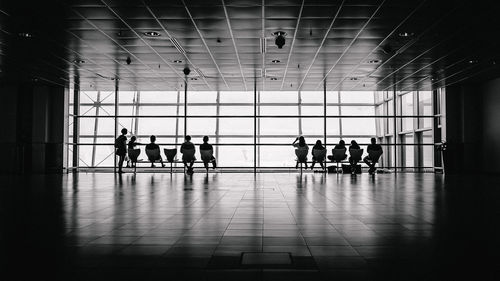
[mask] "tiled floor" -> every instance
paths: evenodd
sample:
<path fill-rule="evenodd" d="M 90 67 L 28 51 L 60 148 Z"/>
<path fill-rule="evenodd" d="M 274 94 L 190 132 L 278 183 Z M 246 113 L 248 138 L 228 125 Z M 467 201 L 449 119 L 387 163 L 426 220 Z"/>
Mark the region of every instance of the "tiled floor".
<path fill-rule="evenodd" d="M 303 280 L 475 280 L 500 280 L 499 179 L 476 176 L 447 177 L 431 174 L 380 174 L 373 178 L 367 176 L 305 174 L 301 177 L 297 174 L 196 174 L 189 178 L 179 174 L 125 174 L 121 176 L 110 174 L 82 174 L 60 176 L 2 176 L 4 184 L 0 190 L 2 273 L 9 274 L 8 280 Z"/>

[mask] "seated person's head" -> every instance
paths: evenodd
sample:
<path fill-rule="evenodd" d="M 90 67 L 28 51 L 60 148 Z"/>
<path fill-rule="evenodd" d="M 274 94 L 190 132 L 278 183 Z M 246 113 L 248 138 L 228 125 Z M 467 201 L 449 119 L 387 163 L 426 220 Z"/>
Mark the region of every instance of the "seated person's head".
<path fill-rule="evenodd" d="M 156 140 L 156 136 L 152 135 L 151 134 L 150 139 L 151 143 L 154 143 Z"/>
<path fill-rule="evenodd" d="M 354 140 L 352 140 L 351 143 L 351 145 L 356 146 L 357 144 L 358 143 Z"/>
<path fill-rule="evenodd" d="M 376 144 L 376 138 L 371 138 L 371 144 Z"/>
<path fill-rule="evenodd" d="M 131 142 L 135 142 L 136 140 L 136 136 L 132 136 L 130 140 Z"/>
<path fill-rule="evenodd" d="M 305 138 L 302 136 L 300 136 L 299 139 L 299 143 L 302 143 L 300 144 L 305 143 Z"/>
<path fill-rule="evenodd" d="M 190 135 L 186 135 L 185 137 L 185 141 L 190 141 L 191 140 L 191 136 Z"/>
<path fill-rule="evenodd" d="M 340 140 L 339 142 L 339 146 L 343 146 L 341 147 L 345 146 L 345 141 L 344 140 Z"/>
<path fill-rule="evenodd" d="M 126 135 L 128 132 L 129 131 L 125 128 L 124 127 L 121 131 L 122 135 Z"/>
<path fill-rule="evenodd" d="M 208 136 L 204 136 L 203 138 L 203 142 L 206 143 L 208 142 L 209 138 Z"/>
<path fill-rule="evenodd" d="M 321 146 L 319 145 L 323 145 L 322 144 L 321 140 L 317 140 L 316 143 L 316 145 Z"/>

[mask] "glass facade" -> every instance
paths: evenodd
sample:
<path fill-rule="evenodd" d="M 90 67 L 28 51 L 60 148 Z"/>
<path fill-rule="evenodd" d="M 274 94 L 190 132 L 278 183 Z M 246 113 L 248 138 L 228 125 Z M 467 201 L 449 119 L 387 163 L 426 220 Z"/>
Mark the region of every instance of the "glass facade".
<path fill-rule="evenodd" d="M 76 153 L 71 167 L 113 167 L 115 163 L 114 140 L 122 128 L 128 128 L 128 138 L 135 135 L 142 151 L 152 135 L 156 135 L 160 148 L 179 148 L 186 134 L 191 135 L 194 143 L 198 146 L 205 135 L 210 137 L 219 166 L 223 168 L 245 169 L 254 168 L 295 168 L 295 156 L 291 144 L 297 136 L 302 135 L 311 147 L 318 139 L 325 143 L 329 152 L 340 139 L 347 141 L 356 140 L 365 150 L 372 137 L 376 137 L 385 149 L 380 165 L 388 169 L 433 167 L 433 92 L 408 92 L 402 93 L 363 91 L 202 91 L 152 91 L 119 91 L 116 97 L 114 91 L 72 91 L 69 108 L 71 115 L 69 131 L 70 154 Z M 146 159 L 143 151 L 139 158 Z"/>

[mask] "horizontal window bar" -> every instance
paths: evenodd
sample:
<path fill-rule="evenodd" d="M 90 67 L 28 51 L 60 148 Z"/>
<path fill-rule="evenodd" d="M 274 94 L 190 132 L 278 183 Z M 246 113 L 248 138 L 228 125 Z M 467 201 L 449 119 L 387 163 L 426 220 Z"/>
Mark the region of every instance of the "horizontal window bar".
<path fill-rule="evenodd" d="M 439 144 L 429 143 L 424 143 L 420 144 L 410 143 L 412 144 L 404 143 L 390 144 L 378 143 L 382 146 L 436 146 Z M 253 143 L 210 143 L 214 146 L 254 146 Z M 256 143 L 255 146 L 290 146 L 290 148 L 293 148 L 291 143 Z M 93 145 L 102 146 L 114 146 L 114 143 L 79 143 L 76 145 L 83 146 L 95 146 Z M 181 143 L 176 144 L 174 143 L 156 143 L 157 145 L 162 146 L 180 146 Z M 328 150 L 328 146 L 334 146 L 338 143 L 327 143 L 326 145 Z M 369 143 L 357 143 L 361 146 L 365 146 L 369 145 Z M 145 146 L 147 144 L 145 143 L 139 145 Z M 311 150 L 313 145 L 311 143 L 310 148 Z M 194 143 L 195 145 L 199 145 L 198 143 Z"/>
<path fill-rule="evenodd" d="M 256 118 L 325 118 L 323 117 L 330 118 L 391 118 L 438 118 L 434 116 L 403 115 L 405 116 L 383 115 L 321 115 L 258 115 L 257 114 Z M 77 118 L 144 118 L 184 118 L 184 115 L 115 115 L 102 115 L 98 116 L 94 115 L 81 115 Z M 254 118 L 254 115 L 191 115 L 186 118 Z"/>

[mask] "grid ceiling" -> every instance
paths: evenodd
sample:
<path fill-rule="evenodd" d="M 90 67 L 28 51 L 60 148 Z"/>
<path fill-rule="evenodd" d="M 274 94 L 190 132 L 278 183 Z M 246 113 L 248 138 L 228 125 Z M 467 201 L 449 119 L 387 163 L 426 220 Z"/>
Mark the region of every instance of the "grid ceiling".
<path fill-rule="evenodd" d="M 0 78 L 44 81 L 60 84 L 78 83 L 81 89 L 101 89 L 160 90 L 183 89 L 184 79 L 183 68 L 188 67 L 192 70 L 187 79 L 191 90 L 253 90 L 254 86 L 266 90 L 322 90 L 325 82 L 327 90 L 404 90 L 430 89 L 471 79 L 481 79 L 497 75 L 498 43 L 491 35 L 499 31 L 498 5 L 469 1 L 361 0 L 217 0 L 75 0 L 2 3 L 0 7 L 0 62 Z M 285 45 L 281 50 L 274 45 L 276 31 L 287 32 Z M 144 32 L 157 31 L 160 37 L 147 37 Z M 29 33 L 32 38 L 23 38 L 19 33 Z M 131 64 L 125 63 L 130 56 Z M 401 36 L 405 32 L 411 36 Z"/>

